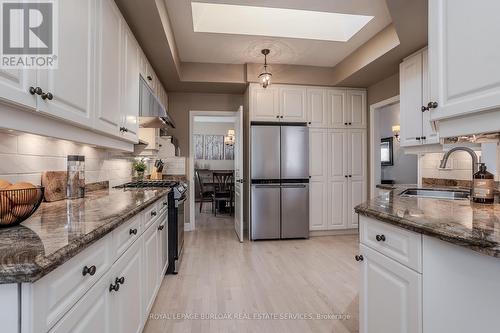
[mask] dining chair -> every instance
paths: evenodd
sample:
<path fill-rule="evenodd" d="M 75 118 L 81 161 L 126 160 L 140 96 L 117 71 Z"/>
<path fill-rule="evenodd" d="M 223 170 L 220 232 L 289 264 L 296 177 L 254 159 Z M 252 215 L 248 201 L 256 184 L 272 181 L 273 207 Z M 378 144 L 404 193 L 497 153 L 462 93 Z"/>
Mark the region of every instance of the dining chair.
<path fill-rule="evenodd" d="M 211 191 L 206 189 L 202 178 L 200 172 L 197 169 L 195 172 L 197 182 L 198 180 L 199 190 L 200 210 L 200 214 L 202 211 L 203 203 L 206 202 L 211 202 L 212 206 L 212 212 L 214 212 L 214 191 Z"/>
<path fill-rule="evenodd" d="M 228 201 L 230 204 L 230 214 L 233 215 L 233 183 L 234 179 L 233 172 L 214 172 L 213 175 L 214 190 L 213 199 L 215 206 L 214 214 L 217 216 L 217 211 L 219 210 L 221 202 L 227 203 Z"/>

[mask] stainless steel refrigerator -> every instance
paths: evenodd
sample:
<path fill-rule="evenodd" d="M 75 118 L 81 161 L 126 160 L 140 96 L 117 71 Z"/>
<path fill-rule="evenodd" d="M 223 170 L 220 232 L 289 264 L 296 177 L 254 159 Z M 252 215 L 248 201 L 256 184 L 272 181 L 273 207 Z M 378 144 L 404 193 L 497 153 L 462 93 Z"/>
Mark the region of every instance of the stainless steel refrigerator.
<path fill-rule="evenodd" d="M 252 240 L 269 239 L 309 238 L 309 134 L 306 124 L 252 123 L 251 130 L 251 232 Z"/>

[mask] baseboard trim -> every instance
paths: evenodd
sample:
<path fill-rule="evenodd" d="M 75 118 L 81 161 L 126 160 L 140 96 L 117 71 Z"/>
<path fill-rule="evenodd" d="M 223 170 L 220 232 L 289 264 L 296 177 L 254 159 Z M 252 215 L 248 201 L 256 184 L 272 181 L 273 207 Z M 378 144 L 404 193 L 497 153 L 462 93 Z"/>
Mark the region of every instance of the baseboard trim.
<path fill-rule="evenodd" d="M 345 235 L 355 235 L 359 233 L 357 228 L 353 229 L 337 230 L 322 230 L 310 231 L 310 237 L 328 236 Z"/>

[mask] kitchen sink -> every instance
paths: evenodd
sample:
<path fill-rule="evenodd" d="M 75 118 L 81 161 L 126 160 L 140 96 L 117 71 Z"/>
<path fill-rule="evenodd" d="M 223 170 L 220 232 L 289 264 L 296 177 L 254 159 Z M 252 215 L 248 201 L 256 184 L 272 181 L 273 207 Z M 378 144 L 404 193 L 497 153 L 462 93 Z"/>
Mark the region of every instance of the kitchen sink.
<path fill-rule="evenodd" d="M 399 196 L 406 197 L 429 198 L 441 199 L 456 200 L 465 200 L 469 199 L 470 195 L 470 191 L 464 190 L 454 190 L 432 189 L 425 189 L 416 188 L 412 189 L 408 189 L 402 192 Z"/>

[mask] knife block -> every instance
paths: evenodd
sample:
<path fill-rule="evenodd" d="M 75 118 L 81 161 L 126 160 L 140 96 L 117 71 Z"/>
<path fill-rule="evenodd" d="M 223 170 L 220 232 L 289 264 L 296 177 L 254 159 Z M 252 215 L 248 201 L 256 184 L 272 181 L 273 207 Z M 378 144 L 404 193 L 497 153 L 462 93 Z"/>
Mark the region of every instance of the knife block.
<path fill-rule="evenodd" d="M 151 172 L 150 179 L 153 180 L 162 180 L 163 176 L 163 175 L 161 172 L 157 172 L 157 171 L 153 169 Z"/>

